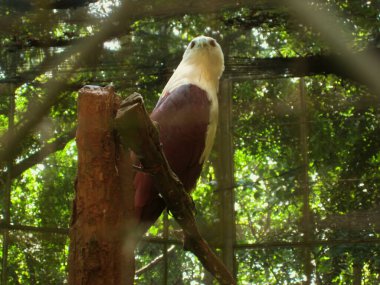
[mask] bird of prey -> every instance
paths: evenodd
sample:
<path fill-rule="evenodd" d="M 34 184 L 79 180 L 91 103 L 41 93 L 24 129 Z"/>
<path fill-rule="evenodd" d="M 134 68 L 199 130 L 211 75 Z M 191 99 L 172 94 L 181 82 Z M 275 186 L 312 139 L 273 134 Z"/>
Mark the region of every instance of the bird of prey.
<path fill-rule="evenodd" d="M 215 39 L 205 36 L 200 36 L 193 39 L 188 45 L 183 55 L 182 60 L 165 86 L 156 106 L 150 116 L 152 120 L 157 122 L 159 126 L 160 141 L 165 155 L 171 168 L 179 178 L 187 192 L 191 192 L 200 176 L 203 164 L 208 157 L 212 148 L 217 128 L 218 114 L 218 102 L 217 95 L 219 84 L 219 80 L 224 70 L 224 56 L 221 48 Z M 164 201 L 159 195 L 159 191 L 155 188 L 152 175 L 139 171 L 135 176 L 134 183 L 136 191 L 135 196 L 135 204 L 136 218 L 142 232 L 146 231 L 158 218 L 166 206 Z"/>

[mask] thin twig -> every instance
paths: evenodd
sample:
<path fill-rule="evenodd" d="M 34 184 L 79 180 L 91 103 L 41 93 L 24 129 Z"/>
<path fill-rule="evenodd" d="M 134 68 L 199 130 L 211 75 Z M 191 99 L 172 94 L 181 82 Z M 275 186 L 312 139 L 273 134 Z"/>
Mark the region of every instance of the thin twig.
<path fill-rule="evenodd" d="M 141 268 L 137 270 L 136 269 L 135 275 L 138 276 L 139 276 L 150 270 L 152 268 L 164 260 L 164 254 L 162 254 L 158 256 L 148 264 Z M 174 253 L 175 245 L 172 245 L 168 250 L 167 248 L 166 254 Z"/>

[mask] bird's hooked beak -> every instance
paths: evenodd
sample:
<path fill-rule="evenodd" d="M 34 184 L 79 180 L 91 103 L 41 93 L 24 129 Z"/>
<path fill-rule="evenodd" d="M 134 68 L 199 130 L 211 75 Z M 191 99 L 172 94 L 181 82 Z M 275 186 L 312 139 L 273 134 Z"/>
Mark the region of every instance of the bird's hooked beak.
<path fill-rule="evenodd" d="M 199 37 L 201 38 L 197 38 L 196 41 L 196 46 L 200 47 L 204 47 L 208 45 L 208 41 L 209 41 L 208 39 L 204 37 Z"/>
<path fill-rule="evenodd" d="M 212 38 L 203 36 L 199 36 L 191 41 L 189 45 L 189 49 L 198 48 L 196 49 L 203 48 L 207 48 L 205 47 L 212 48 L 217 46 L 217 45 L 216 41 Z"/>

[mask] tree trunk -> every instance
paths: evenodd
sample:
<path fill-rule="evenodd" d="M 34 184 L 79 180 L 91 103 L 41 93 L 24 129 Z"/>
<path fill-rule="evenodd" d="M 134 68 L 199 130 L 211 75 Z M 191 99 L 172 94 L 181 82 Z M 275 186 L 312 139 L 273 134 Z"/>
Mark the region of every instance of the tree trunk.
<path fill-rule="evenodd" d="M 3 219 L 2 223 L 9 226 L 11 222 L 11 199 L 12 181 L 13 165 L 14 161 L 12 160 L 7 161 L 7 166 L 8 170 L 5 179 L 5 184 L 3 189 L 3 208 L 4 206 L 3 215 Z M 9 234 L 9 230 L 7 229 L 3 232 L 2 249 L 2 263 L 1 280 L 1 284 L 6 285 L 8 284 L 8 254 L 10 242 Z M 14 127 L 15 121 L 15 89 L 13 85 L 10 85 L 7 90 L 9 98 L 8 126 L 8 131 L 12 132 Z"/>
<path fill-rule="evenodd" d="M 110 285 L 133 284 L 134 272 L 134 258 L 133 254 L 134 244 L 127 240 L 127 232 L 132 228 L 133 206 L 134 202 L 133 195 L 132 170 L 130 166 L 129 155 L 123 152 L 113 131 L 112 124 L 118 105 L 118 99 L 111 88 L 85 87 L 80 90 L 78 102 L 78 127 L 76 136 L 78 151 L 78 169 L 75 198 L 73 208 L 72 221 L 70 229 L 69 284 L 87 284 L 91 285 L 104 284 Z"/>
<path fill-rule="evenodd" d="M 300 185 L 302 196 L 302 224 L 303 240 L 307 245 L 312 239 L 311 219 L 310 198 L 309 175 L 309 160 L 308 153 L 309 149 L 308 142 L 308 123 L 307 116 L 308 118 L 307 109 L 307 96 L 305 88 L 305 83 L 303 78 L 301 78 L 299 87 L 300 89 L 300 113 L 299 117 L 300 129 L 300 142 L 301 162 Z M 311 284 L 312 280 L 313 265 L 312 264 L 312 252 L 310 246 L 305 246 L 303 250 L 303 257 L 304 273 L 306 277 L 305 285 Z"/>
<path fill-rule="evenodd" d="M 234 252 L 235 240 L 235 232 L 234 193 L 234 164 L 232 134 L 231 128 L 232 122 L 232 80 L 226 79 L 220 83 L 219 106 L 221 113 L 219 117 L 219 128 L 216 136 L 215 147 L 217 156 L 213 164 L 215 168 L 215 172 L 219 190 L 221 231 L 222 243 L 222 255 L 223 261 L 227 268 L 234 274 L 235 270 L 235 256 Z"/>
<path fill-rule="evenodd" d="M 363 265 L 360 259 L 358 258 L 354 258 L 353 267 L 353 285 L 361 285 L 362 283 L 362 269 Z"/>

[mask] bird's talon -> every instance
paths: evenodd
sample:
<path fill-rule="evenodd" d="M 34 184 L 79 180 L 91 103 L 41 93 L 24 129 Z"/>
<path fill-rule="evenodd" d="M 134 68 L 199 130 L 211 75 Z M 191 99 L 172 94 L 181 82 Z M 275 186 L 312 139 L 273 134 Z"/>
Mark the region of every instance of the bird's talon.
<path fill-rule="evenodd" d="M 152 175 L 154 175 L 161 171 L 162 167 L 161 165 L 156 165 L 148 168 L 143 166 L 136 165 L 132 165 L 132 168 L 136 170 L 137 171 L 145 173 Z"/>
<path fill-rule="evenodd" d="M 133 163 L 132 168 L 138 171 L 144 172 L 143 169 L 143 167 L 138 165 L 134 165 Z"/>

